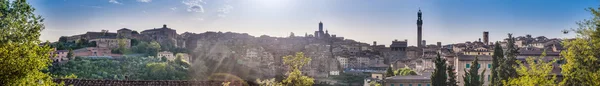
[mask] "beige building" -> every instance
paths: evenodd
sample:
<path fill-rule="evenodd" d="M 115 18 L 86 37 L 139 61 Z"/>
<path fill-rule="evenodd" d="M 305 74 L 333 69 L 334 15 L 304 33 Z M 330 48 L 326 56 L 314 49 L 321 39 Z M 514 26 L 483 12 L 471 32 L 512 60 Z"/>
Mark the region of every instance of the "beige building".
<path fill-rule="evenodd" d="M 111 56 L 109 57 L 118 56 L 122 56 L 119 54 L 113 54 L 111 53 L 111 49 L 107 48 L 95 47 L 85 47 L 87 48 L 76 49 L 78 50 L 73 50 L 74 54 L 74 56 L 90 57 L 91 56 Z"/>
<path fill-rule="evenodd" d="M 158 52 L 157 55 L 158 58 L 166 57 L 168 59 L 166 60 L 172 61 L 176 59 L 177 55 L 179 55 L 183 57 L 180 59 L 190 62 L 190 55 L 186 53 L 181 53 L 173 54 L 172 52 L 166 51 L 161 51 L 163 52 Z"/>
<path fill-rule="evenodd" d="M 166 57 L 168 60 L 173 60 L 175 57 L 173 53 L 168 51 L 161 51 L 163 52 L 158 52 L 157 55 L 158 58 Z"/>
<path fill-rule="evenodd" d="M 112 49 L 120 47 L 119 46 L 119 39 L 113 38 L 96 38 L 98 39 L 94 39 L 90 40 L 90 42 L 95 41 L 97 46 L 97 47 L 102 48 L 108 48 Z M 131 39 L 123 39 L 123 41 L 125 44 L 125 48 L 129 48 L 131 45 Z"/>
<path fill-rule="evenodd" d="M 482 74 L 480 73 L 483 72 L 484 68 L 486 70 L 484 74 L 485 78 L 484 86 L 486 86 L 490 84 L 491 77 L 490 79 L 491 70 L 490 72 L 492 61 L 492 57 L 488 55 L 460 55 L 456 57 L 454 61 L 456 62 L 452 65 L 454 65 L 457 78 L 457 83 L 459 86 L 463 86 L 464 84 L 462 76 L 466 73 L 465 72 L 464 70 L 466 70 L 468 71 L 471 66 L 480 66 L 478 74 Z M 477 56 L 479 65 L 476 65 L 472 64 L 472 60 L 473 62 Z"/>
<path fill-rule="evenodd" d="M 68 54 L 68 50 L 54 50 L 56 51 L 52 54 L 55 55 L 52 59 L 54 62 L 60 62 L 64 61 L 69 60 L 67 56 Z"/>

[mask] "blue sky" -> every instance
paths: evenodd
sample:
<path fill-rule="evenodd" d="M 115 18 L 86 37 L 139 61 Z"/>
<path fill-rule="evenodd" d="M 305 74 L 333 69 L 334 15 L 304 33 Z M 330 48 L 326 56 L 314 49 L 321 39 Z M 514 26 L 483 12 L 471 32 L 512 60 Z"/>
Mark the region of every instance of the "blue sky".
<path fill-rule="evenodd" d="M 114 32 L 121 28 L 127 28 L 139 31 L 160 27 L 165 24 L 174 29 L 179 33 L 188 32 L 200 33 L 208 31 L 214 31 L 246 33 L 254 36 L 267 35 L 281 37 L 289 36 L 290 32 L 303 36 L 306 33 L 310 34 L 318 29 L 318 22 L 322 21 L 326 30 L 333 34 L 363 42 L 370 43 L 377 40 L 379 44 L 389 44 L 395 39 L 402 40 L 407 39 L 410 45 L 416 45 L 416 26 L 417 12 L 420 8 L 423 13 L 423 38 L 429 45 L 439 41 L 444 44 L 474 41 L 481 37 L 483 31 L 490 31 L 490 41 L 496 41 L 506 37 L 506 33 L 513 33 L 518 36 L 528 34 L 535 36 L 544 36 L 552 38 L 560 38 L 573 37 L 573 34 L 562 34 L 560 30 L 576 28 L 575 22 L 590 18 L 590 13 L 583 9 L 590 7 L 599 7 L 600 0 L 469 0 L 31 0 L 27 1 L 36 8 L 36 13 L 45 18 L 46 29 L 42 32 L 41 40 L 57 41 L 60 36 L 67 36 L 80 34 L 90 31 L 108 30 Z"/>

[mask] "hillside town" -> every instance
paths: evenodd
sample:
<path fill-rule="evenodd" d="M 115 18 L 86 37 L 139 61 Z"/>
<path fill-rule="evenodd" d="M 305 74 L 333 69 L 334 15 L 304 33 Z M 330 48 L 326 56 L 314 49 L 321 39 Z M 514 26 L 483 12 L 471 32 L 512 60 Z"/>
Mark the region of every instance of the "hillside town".
<path fill-rule="evenodd" d="M 494 43 L 498 43 L 505 49 L 509 39 L 494 41 L 489 40 L 490 31 L 482 31 L 482 37 L 473 37 L 474 41 L 467 41 L 463 43 L 455 43 L 443 45 L 440 41 L 433 44 L 427 44 L 426 40 L 422 39 L 422 12 L 419 10 L 417 23 L 418 35 L 418 46 L 408 46 L 408 40 L 390 40 L 391 45 L 382 45 L 375 41 L 369 44 L 338 36 L 324 29 L 324 22 L 318 22 L 318 29 L 312 34 L 307 33 L 303 36 L 298 36 L 293 33 L 288 37 L 272 37 L 265 35 L 257 37 L 243 33 L 223 32 L 212 32 L 196 33 L 186 32 L 182 34 L 177 34 L 176 30 L 165 25 L 161 27 L 144 30 L 139 33 L 127 28 L 118 29 L 116 33 L 105 30 L 98 32 L 88 32 L 80 35 L 66 36 L 61 37 L 57 42 L 87 43 L 92 46 L 80 47 L 76 49 L 68 50 L 64 48 L 55 50 L 56 56 L 52 57 L 55 63 L 61 63 L 69 61 L 68 52 L 73 52 L 73 57 L 104 58 L 118 59 L 125 56 L 138 56 L 142 53 L 131 53 L 127 54 L 114 52 L 120 48 L 130 49 L 139 41 L 155 41 L 163 47 L 157 52 L 148 54 L 152 56 L 163 57 L 174 60 L 178 54 L 185 60 L 191 63 L 204 60 L 222 61 L 226 59 L 234 61 L 238 64 L 246 67 L 251 73 L 240 77 L 246 79 L 269 78 L 284 75 L 285 67 L 282 63 L 281 57 L 299 52 L 303 52 L 313 60 L 302 69 L 303 74 L 315 78 L 315 83 L 330 84 L 340 83 L 330 77 L 345 74 L 367 76 L 361 79 L 365 85 L 372 81 L 382 83 L 386 86 L 430 86 L 430 77 L 435 67 L 433 60 L 439 55 L 445 59 L 447 65 L 453 65 L 457 76 L 465 75 L 465 71 L 461 71 L 469 68 L 476 57 L 486 70 L 491 68 Z M 544 52 L 548 60 L 561 59 L 560 52 L 563 48 L 560 43 L 562 39 L 540 36 L 534 37 L 530 35 L 516 37 L 515 45 L 519 48 L 518 60 L 524 61 L 526 57 L 537 57 L 542 56 Z M 417 73 L 415 75 L 399 76 L 386 76 L 385 71 L 407 68 Z M 561 77 L 560 69 L 561 61 L 554 64 L 553 73 Z M 483 75 L 490 76 L 490 71 L 486 71 Z M 461 84 L 462 77 L 456 79 Z M 490 85 L 487 79 L 484 85 Z"/>

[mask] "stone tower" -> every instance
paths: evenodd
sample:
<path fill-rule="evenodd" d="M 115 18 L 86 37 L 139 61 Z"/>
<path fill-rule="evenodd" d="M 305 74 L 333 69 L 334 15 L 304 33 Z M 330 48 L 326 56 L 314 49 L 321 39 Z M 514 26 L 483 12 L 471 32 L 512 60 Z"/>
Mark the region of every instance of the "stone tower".
<path fill-rule="evenodd" d="M 319 28 L 318 35 L 319 37 L 323 37 L 324 36 L 323 25 L 323 24 L 320 20 L 319 24 Z"/>
<path fill-rule="evenodd" d="M 489 43 L 489 32 L 488 31 L 484 31 L 483 34 L 483 40 L 484 44 L 488 45 Z"/>
<path fill-rule="evenodd" d="M 418 36 L 417 40 L 418 44 L 417 42 L 417 47 L 421 48 L 423 47 L 423 43 L 421 43 L 422 41 L 422 26 L 423 22 L 421 16 L 422 18 L 422 13 L 420 9 L 419 9 L 418 13 L 417 26 L 417 30 L 418 28 L 417 33 L 418 34 L 417 38 Z"/>

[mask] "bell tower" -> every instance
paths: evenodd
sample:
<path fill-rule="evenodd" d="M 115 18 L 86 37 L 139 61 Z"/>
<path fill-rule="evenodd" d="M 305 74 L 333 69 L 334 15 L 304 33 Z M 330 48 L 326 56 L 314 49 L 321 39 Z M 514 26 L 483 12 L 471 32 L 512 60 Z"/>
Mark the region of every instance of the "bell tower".
<path fill-rule="evenodd" d="M 422 17 L 422 13 L 420 9 L 419 9 L 418 13 L 416 14 L 418 14 L 417 25 L 417 34 L 418 34 L 417 38 L 418 36 L 417 40 L 418 44 L 417 42 L 417 47 L 422 48 L 424 44 L 422 44 L 422 26 L 423 22 Z"/>

